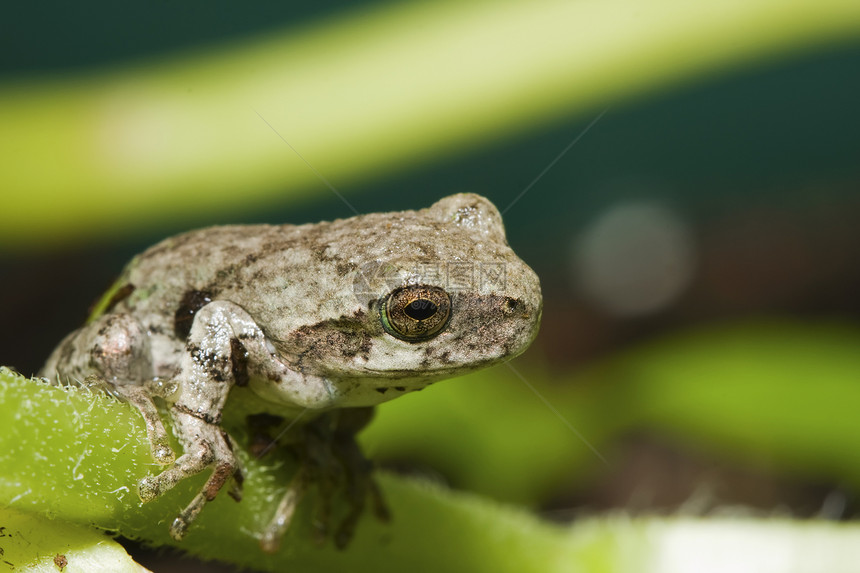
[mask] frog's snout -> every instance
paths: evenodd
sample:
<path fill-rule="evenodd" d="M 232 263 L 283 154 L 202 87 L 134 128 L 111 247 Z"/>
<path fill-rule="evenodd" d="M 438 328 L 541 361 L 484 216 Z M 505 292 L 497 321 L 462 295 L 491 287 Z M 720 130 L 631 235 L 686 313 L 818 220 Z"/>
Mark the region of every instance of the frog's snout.
<path fill-rule="evenodd" d="M 542 312 L 542 300 L 539 295 L 536 300 L 525 300 L 513 297 L 507 297 L 503 303 L 501 312 L 510 324 L 512 355 L 517 355 L 523 352 L 530 345 L 537 335 L 539 328 Z"/>

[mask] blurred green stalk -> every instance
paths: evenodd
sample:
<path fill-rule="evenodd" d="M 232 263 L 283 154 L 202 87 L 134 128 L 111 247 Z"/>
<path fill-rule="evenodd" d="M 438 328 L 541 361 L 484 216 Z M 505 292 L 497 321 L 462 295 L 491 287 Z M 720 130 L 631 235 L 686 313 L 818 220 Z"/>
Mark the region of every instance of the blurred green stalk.
<path fill-rule="evenodd" d="M 419 163 L 578 114 L 598 112 L 612 102 L 686 78 L 792 50 L 849 39 L 860 31 L 860 3 L 855 0 L 729 0 L 701 3 L 672 0 L 593 2 L 564 0 L 541 2 L 427 2 L 387 5 L 372 12 L 356 12 L 301 30 L 286 30 L 274 36 L 174 58 L 68 77 L 22 80 L 0 86 L 0 186 L 3 190 L 3 223 L 0 227 L 0 246 L 20 248 L 141 226 L 154 219 L 164 220 L 267 200 L 273 202 L 323 188 L 313 171 L 282 141 L 281 136 L 328 179 L 338 184 Z"/>

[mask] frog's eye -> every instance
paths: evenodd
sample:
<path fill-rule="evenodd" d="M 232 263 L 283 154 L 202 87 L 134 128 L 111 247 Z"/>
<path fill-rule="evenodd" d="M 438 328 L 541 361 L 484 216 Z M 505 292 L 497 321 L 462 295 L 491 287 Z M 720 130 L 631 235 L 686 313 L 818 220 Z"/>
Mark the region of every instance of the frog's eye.
<path fill-rule="evenodd" d="M 380 307 L 381 322 L 385 330 L 394 337 L 410 342 L 416 342 L 429 339 L 440 333 L 446 325 L 450 316 L 451 306 L 450 296 L 443 288 L 423 285 L 412 285 L 395 289 L 384 298 Z"/>

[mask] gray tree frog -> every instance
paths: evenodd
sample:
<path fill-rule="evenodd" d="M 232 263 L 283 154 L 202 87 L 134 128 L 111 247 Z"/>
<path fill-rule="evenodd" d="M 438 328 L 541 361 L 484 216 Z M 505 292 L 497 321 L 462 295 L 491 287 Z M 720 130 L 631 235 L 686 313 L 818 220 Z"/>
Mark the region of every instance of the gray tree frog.
<path fill-rule="evenodd" d="M 339 546 L 346 542 L 368 496 L 375 492 L 367 464 L 354 442 L 354 435 L 369 420 L 373 406 L 438 381 L 509 359 L 523 352 L 536 335 L 543 303 L 538 277 L 508 246 L 500 214 L 488 199 L 472 194 L 456 194 L 422 210 L 372 214 L 309 225 L 220 226 L 190 232 L 164 240 L 133 259 L 93 312 L 88 323 L 61 341 L 40 374 L 57 382 L 97 383 L 134 405 L 143 414 L 154 460 L 168 468 L 139 482 L 137 491 L 144 502 L 154 499 L 186 478 L 211 468 L 207 483 L 170 525 L 171 536 L 180 540 L 200 512 L 232 478 L 231 494 L 239 500 L 242 480 L 232 441 L 220 426 L 222 410 L 233 386 L 249 388 L 268 412 L 303 420 L 300 470 L 260 539 L 264 548 L 274 551 L 305 488 L 316 483 L 331 483 L 333 459 L 350 479 L 352 509 L 334 537 Z M 153 398 L 164 399 L 183 453 L 175 459 Z M 321 487 L 321 497 L 329 499 L 332 487 Z M 385 513 L 380 501 L 376 513 Z"/>

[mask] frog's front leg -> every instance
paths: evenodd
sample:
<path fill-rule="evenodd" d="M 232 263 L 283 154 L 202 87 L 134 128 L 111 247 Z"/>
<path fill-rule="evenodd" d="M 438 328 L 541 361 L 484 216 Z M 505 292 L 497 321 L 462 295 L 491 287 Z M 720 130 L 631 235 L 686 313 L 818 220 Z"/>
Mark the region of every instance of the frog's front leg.
<path fill-rule="evenodd" d="M 373 514 L 381 521 L 387 521 L 391 518 L 389 510 L 373 474 L 374 468 L 373 463 L 365 457 L 356 440 L 356 434 L 370 422 L 374 413 L 374 408 L 354 408 L 343 410 L 339 418 L 332 443 L 334 455 L 341 462 L 345 475 L 346 495 L 349 511 L 340 523 L 334 537 L 337 548 L 344 548 L 352 537 L 356 526 L 364 511 L 366 501 L 369 497 Z"/>
<path fill-rule="evenodd" d="M 139 495 L 144 502 L 150 501 L 173 487 L 182 480 L 213 466 L 213 472 L 202 489 L 173 521 L 170 527 L 170 534 L 174 539 L 181 540 L 189 527 L 208 501 L 213 500 L 222 487 L 231 477 L 235 479 L 237 486 L 230 494 L 238 501 L 241 496 L 240 490 L 242 478 L 240 467 L 227 438 L 218 425 L 190 413 L 173 410 L 172 415 L 174 422 L 174 428 L 182 443 L 185 453 L 177 459 L 173 467 L 156 476 L 144 478 L 139 482 Z"/>
<path fill-rule="evenodd" d="M 357 433 L 367 425 L 372 418 L 374 409 L 369 407 L 334 410 L 320 416 L 302 427 L 299 437 L 291 446 L 299 462 L 299 469 L 282 498 L 260 540 L 261 547 L 270 554 L 277 551 L 281 539 L 289 527 L 296 508 L 310 486 L 316 485 L 318 497 L 314 520 L 319 540 L 324 540 L 329 534 L 332 502 L 338 493 L 344 493 L 348 511 L 338 525 L 334 535 L 335 546 L 342 549 L 349 543 L 359 519 L 363 515 L 367 499 L 370 499 L 374 515 L 383 522 L 391 518 L 388 509 L 372 474 L 373 464 L 365 458 L 355 439 Z"/>
<path fill-rule="evenodd" d="M 215 301 L 201 308 L 195 315 L 175 381 L 178 387 L 171 409 L 176 434 L 185 451 L 170 468 L 157 475 L 144 478 L 139 482 L 139 495 L 144 502 L 151 501 L 184 479 L 213 467 L 212 473 L 203 488 L 173 522 L 170 528 L 171 535 L 179 541 L 207 502 L 212 500 L 231 477 L 235 479 L 236 489 L 230 493 L 239 500 L 242 475 L 228 437 L 220 427 L 221 414 L 230 389 L 234 384 L 245 384 L 250 376 L 264 376 L 290 388 L 315 388 L 311 394 L 328 394 L 325 380 L 301 376 L 290 369 L 269 352 L 263 332 L 245 310 L 229 301 Z"/>

